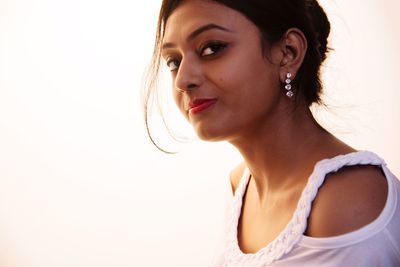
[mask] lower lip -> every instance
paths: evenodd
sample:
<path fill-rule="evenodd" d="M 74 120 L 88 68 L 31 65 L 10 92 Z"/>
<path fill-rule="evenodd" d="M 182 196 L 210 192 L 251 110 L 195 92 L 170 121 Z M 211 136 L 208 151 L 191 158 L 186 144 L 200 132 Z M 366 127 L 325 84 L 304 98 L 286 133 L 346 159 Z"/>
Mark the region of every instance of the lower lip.
<path fill-rule="evenodd" d="M 213 105 L 217 100 L 215 99 L 213 100 L 211 100 L 203 103 L 197 106 L 190 108 L 189 111 L 191 114 L 197 114 L 207 109 Z"/>

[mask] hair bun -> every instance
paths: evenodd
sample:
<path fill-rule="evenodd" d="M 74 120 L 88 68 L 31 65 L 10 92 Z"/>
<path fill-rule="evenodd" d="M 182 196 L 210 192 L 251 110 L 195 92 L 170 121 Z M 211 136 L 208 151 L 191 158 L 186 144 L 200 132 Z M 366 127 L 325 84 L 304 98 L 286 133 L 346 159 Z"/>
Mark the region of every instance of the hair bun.
<path fill-rule="evenodd" d="M 330 34 L 330 23 L 327 16 L 325 12 L 318 2 L 317 0 L 306 0 L 306 7 L 307 7 L 311 25 L 314 30 L 316 36 L 316 40 L 318 43 L 318 48 L 322 62 L 326 59 L 326 55 L 329 48 L 327 47 L 329 32 Z"/>

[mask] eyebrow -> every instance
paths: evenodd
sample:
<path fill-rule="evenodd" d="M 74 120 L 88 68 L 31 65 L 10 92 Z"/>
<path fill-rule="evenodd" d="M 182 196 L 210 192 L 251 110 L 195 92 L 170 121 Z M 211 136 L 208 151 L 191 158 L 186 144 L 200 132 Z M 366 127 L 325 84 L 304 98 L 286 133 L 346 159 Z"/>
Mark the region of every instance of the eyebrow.
<path fill-rule="evenodd" d="M 231 31 L 223 27 L 216 24 L 210 23 L 211 24 L 207 24 L 195 30 L 192 33 L 191 32 L 187 38 L 187 41 L 191 41 L 192 40 L 199 35 L 204 32 L 211 30 L 219 30 L 227 32 L 231 32 Z M 162 49 L 172 48 L 176 47 L 176 44 L 169 42 L 162 44 Z"/>

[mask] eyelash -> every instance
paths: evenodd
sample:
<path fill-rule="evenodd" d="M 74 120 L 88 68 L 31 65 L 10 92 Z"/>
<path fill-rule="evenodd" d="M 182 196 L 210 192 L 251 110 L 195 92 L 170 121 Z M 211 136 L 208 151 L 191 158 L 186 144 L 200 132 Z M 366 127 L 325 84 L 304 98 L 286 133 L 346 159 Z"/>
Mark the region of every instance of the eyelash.
<path fill-rule="evenodd" d="M 199 54 L 202 57 L 211 57 L 217 55 L 218 53 L 223 51 L 228 45 L 225 43 L 217 41 L 212 41 L 208 43 L 201 48 Z M 170 58 L 172 59 L 167 60 L 166 64 L 170 69 L 171 73 L 175 71 L 179 68 L 180 62 L 181 61 L 175 58 Z M 211 49 L 212 51 L 212 53 L 210 54 L 204 55 L 205 50 L 208 50 L 206 49 Z M 175 65 L 173 69 L 170 64 L 174 64 Z"/>
<path fill-rule="evenodd" d="M 169 66 L 170 71 L 173 72 L 177 70 L 180 64 L 179 60 L 177 59 L 172 58 L 172 59 L 167 60 L 166 64 L 167 66 L 168 68 Z M 170 66 L 173 62 L 175 64 L 175 68 L 173 68 Z"/>
<path fill-rule="evenodd" d="M 217 41 L 214 41 L 207 43 L 201 50 L 200 56 L 201 55 L 205 52 L 205 50 L 210 48 L 215 51 L 212 54 L 208 55 L 203 55 L 206 56 L 210 56 L 215 55 L 215 54 L 220 52 L 226 48 L 227 46 L 227 44 L 222 42 Z"/>

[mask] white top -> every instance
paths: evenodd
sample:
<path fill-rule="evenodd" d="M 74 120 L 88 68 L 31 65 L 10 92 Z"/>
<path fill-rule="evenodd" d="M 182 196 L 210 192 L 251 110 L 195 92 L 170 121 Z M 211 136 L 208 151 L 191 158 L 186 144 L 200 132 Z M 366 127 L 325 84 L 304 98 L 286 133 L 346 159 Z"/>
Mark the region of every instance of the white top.
<path fill-rule="evenodd" d="M 322 160 L 316 164 L 301 195 L 295 212 L 286 227 L 277 238 L 256 253 L 252 254 L 245 254 L 240 249 L 237 238 L 237 228 L 242 206 L 242 201 L 250 175 L 248 170 L 246 169 L 233 198 L 227 230 L 227 242 L 222 256 L 215 266 L 222 267 L 261 267 L 272 266 L 276 267 L 291 266 L 344 267 L 348 266 L 355 267 L 385 267 L 400 266 L 400 207 L 398 203 L 400 198 L 400 182 L 388 169 L 384 161 L 372 152 L 361 151 Z M 335 172 L 344 166 L 351 166 L 354 165 L 380 165 L 388 181 L 388 194 L 385 206 L 379 217 L 369 224 L 355 231 L 339 236 L 324 238 L 314 238 L 303 235 L 307 225 L 307 219 L 311 210 L 311 205 L 319 189 L 328 173 Z"/>

